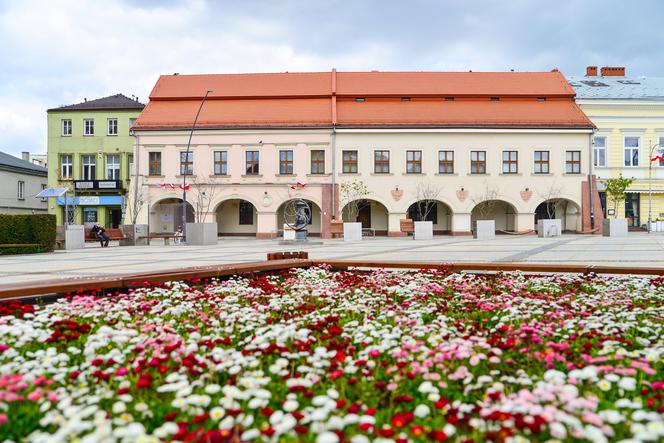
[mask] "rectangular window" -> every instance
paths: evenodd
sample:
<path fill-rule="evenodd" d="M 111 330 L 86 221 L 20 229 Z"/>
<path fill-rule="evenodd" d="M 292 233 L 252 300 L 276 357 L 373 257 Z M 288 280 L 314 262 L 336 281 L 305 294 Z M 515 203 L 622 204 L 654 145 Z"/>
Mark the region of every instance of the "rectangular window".
<path fill-rule="evenodd" d="M 134 158 L 133 154 L 129 154 L 128 157 L 128 171 L 129 177 L 127 178 L 130 178 L 134 176 Z"/>
<path fill-rule="evenodd" d="M 114 154 L 112 155 L 106 155 L 106 180 L 120 180 L 120 154 Z"/>
<path fill-rule="evenodd" d="M 534 151 L 534 174 L 547 174 L 550 172 L 549 165 L 549 151 Z"/>
<path fill-rule="evenodd" d="M 162 176 L 161 169 L 161 152 L 149 152 L 148 160 L 149 166 L 148 176 Z"/>
<path fill-rule="evenodd" d="M 655 151 L 654 150 L 654 155 L 660 155 L 659 166 L 664 166 L 664 160 L 660 158 L 664 156 L 664 137 L 659 137 L 659 145 Z"/>
<path fill-rule="evenodd" d="M 438 170 L 439 174 L 454 174 L 454 151 L 446 150 L 448 151 L 439 151 L 438 156 L 439 166 Z"/>
<path fill-rule="evenodd" d="M 94 119 L 84 119 L 84 135 L 89 136 L 94 135 Z"/>
<path fill-rule="evenodd" d="M 624 137 L 624 166 L 639 166 L 639 155 L 640 141 L 640 137 Z"/>
<path fill-rule="evenodd" d="M 259 175 L 259 151 L 246 151 L 246 175 Z"/>
<path fill-rule="evenodd" d="M 311 174 L 325 174 L 325 150 L 313 150 L 310 152 L 311 166 Z"/>
<path fill-rule="evenodd" d="M 82 180 L 96 180 L 96 155 L 84 155 L 82 158 Z"/>
<path fill-rule="evenodd" d="M 47 184 L 42 184 L 41 187 L 42 192 L 43 190 L 47 189 Z M 42 198 L 40 199 L 43 203 L 44 202 L 48 201 L 48 198 Z"/>
<path fill-rule="evenodd" d="M 98 222 L 98 215 L 97 217 L 98 212 L 96 207 L 84 207 L 83 210 L 83 215 L 84 223 L 94 223 Z"/>
<path fill-rule="evenodd" d="M 566 151 L 566 170 L 565 168 L 567 174 L 580 174 L 581 170 L 580 165 L 581 151 Z"/>
<path fill-rule="evenodd" d="M 502 170 L 503 174 L 514 174 L 518 173 L 518 151 L 503 151 L 502 156 Z"/>
<path fill-rule="evenodd" d="M 374 153 L 374 173 L 380 174 L 381 173 L 389 173 L 390 171 L 389 164 L 390 152 L 386 150 L 375 150 Z"/>
<path fill-rule="evenodd" d="M 228 151 L 214 151 L 214 175 L 228 175 Z"/>
<path fill-rule="evenodd" d="M 342 173 L 358 173 L 358 150 L 343 150 L 342 153 Z"/>
<path fill-rule="evenodd" d="M 279 174 L 286 175 L 293 174 L 293 150 L 279 150 Z"/>
<path fill-rule="evenodd" d="M 239 203 L 239 225 L 253 225 L 253 217 L 254 209 L 252 204 L 242 199 Z"/>
<path fill-rule="evenodd" d="M 180 152 L 180 175 L 186 175 L 193 176 L 193 165 L 194 153 L 190 151 L 189 153 L 185 152 Z"/>
<path fill-rule="evenodd" d="M 115 118 L 109 118 L 108 121 L 108 130 L 107 134 L 110 135 L 117 135 L 118 133 L 118 120 Z"/>
<path fill-rule="evenodd" d="M 406 173 L 411 174 L 418 174 L 422 173 L 422 151 L 417 151 L 407 150 L 406 153 Z"/>
<path fill-rule="evenodd" d="M 606 167 L 606 147 L 607 137 L 594 137 L 594 158 L 593 162 L 595 167 Z"/>
<path fill-rule="evenodd" d="M 69 119 L 64 119 L 60 122 L 62 122 L 62 131 L 61 135 L 64 136 L 71 136 L 72 134 L 72 121 Z"/>
<path fill-rule="evenodd" d="M 68 154 L 60 154 L 60 171 L 61 179 L 71 179 L 72 177 L 73 166 L 72 161 L 72 155 Z"/>
<path fill-rule="evenodd" d="M 137 119 L 135 118 L 129 118 L 129 128 L 130 134 L 132 129 Z"/>
<path fill-rule="evenodd" d="M 471 151 L 471 174 L 486 174 L 486 151 Z"/>
<path fill-rule="evenodd" d="M 20 200 L 24 200 L 25 198 L 25 182 L 23 181 L 18 181 L 18 187 L 17 198 Z"/>

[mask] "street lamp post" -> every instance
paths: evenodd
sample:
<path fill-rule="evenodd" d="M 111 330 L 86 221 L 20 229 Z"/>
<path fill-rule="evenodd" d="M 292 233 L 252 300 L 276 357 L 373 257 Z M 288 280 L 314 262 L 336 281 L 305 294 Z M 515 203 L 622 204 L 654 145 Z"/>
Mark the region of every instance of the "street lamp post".
<path fill-rule="evenodd" d="M 649 156 L 649 189 L 648 210 L 649 208 L 648 215 L 648 231 L 650 234 L 652 227 L 652 168 L 652 164 L 654 160 L 652 156 L 654 150 L 660 146 L 659 144 L 655 144 L 650 147 Z M 658 160 L 662 157 L 658 155 L 656 159 Z"/>
<path fill-rule="evenodd" d="M 214 92 L 208 89 L 203 97 L 194 120 L 193 122 L 188 141 L 185 156 L 184 167 L 182 171 L 183 180 L 182 189 L 183 187 L 182 208 L 182 239 L 181 243 L 186 245 L 187 236 L 186 231 L 187 204 L 186 195 L 186 181 L 187 169 L 190 162 L 189 161 L 190 146 L 196 124 L 206 99 L 209 93 Z"/>

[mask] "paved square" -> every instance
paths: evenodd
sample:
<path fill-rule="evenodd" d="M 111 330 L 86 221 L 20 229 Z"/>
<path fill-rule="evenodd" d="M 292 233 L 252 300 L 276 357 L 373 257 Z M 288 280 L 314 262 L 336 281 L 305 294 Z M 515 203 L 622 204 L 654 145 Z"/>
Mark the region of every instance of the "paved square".
<path fill-rule="evenodd" d="M 557 238 L 540 238 L 533 236 L 501 236 L 489 241 L 481 241 L 466 237 L 437 237 L 428 241 L 416 241 L 411 238 L 373 238 L 351 243 L 339 239 L 325 240 L 320 244 L 304 246 L 282 245 L 276 240 L 257 240 L 253 238 L 221 238 L 216 246 L 165 246 L 155 241 L 152 246 L 99 248 L 97 244 L 90 244 L 84 250 L 56 252 L 45 254 L 0 257 L 0 284 L 58 278 L 62 279 L 155 271 L 185 267 L 265 260 L 267 252 L 306 250 L 312 259 L 327 259 L 440 262 L 506 262 L 603 265 L 664 267 L 664 234 L 650 233 L 630 233 L 625 239 L 583 235 L 567 235 Z"/>

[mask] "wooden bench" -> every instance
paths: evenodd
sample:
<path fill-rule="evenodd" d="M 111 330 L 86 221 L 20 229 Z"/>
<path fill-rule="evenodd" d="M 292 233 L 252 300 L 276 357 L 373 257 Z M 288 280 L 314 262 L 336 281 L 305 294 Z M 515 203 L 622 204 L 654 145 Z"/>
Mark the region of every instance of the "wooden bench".
<path fill-rule="evenodd" d="M 289 259 L 308 259 L 308 251 L 296 251 L 294 252 L 275 252 L 267 253 L 267 260 L 269 261 Z"/>
<path fill-rule="evenodd" d="M 400 231 L 405 233 L 408 234 L 413 234 L 414 232 L 414 223 L 413 219 L 400 219 Z"/>
<path fill-rule="evenodd" d="M 331 234 L 333 238 L 337 236 L 343 236 L 343 220 L 331 220 L 330 225 L 330 234 Z"/>
<path fill-rule="evenodd" d="M 147 239 L 149 245 L 149 240 L 154 239 L 164 239 L 164 242 L 165 246 L 171 245 L 170 244 L 170 239 L 178 240 L 173 242 L 175 243 L 173 244 L 179 244 L 180 240 L 182 239 L 182 235 L 180 234 L 153 234 L 151 235 L 138 237 L 138 239 Z"/>
<path fill-rule="evenodd" d="M 106 229 L 106 235 L 108 235 L 110 240 L 122 240 L 126 238 L 126 237 L 121 229 L 114 228 Z M 85 229 L 85 241 L 89 242 L 100 241 L 97 237 L 92 234 L 91 229 Z"/>

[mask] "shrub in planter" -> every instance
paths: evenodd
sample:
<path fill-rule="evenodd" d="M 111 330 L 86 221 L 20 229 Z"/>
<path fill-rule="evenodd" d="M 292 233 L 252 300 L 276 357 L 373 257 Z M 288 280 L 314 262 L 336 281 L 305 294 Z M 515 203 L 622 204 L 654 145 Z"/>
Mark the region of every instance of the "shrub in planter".
<path fill-rule="evenodd" d="M 54 250 L 56 235 L 56 222 L 55 215 L 49 214 L 0 214 L 0 244 L 39 244 L 45 252 Z"/>
<path fill-rule="evenodd" d="M 38 244 L 2 244 L 0 247 L 0 255 L 9 255 L 28 254 L 39 253 L 44 252 L 42 245 Z"/>

